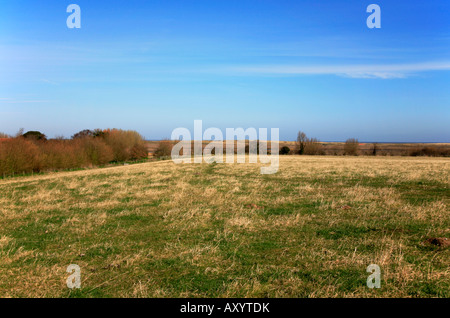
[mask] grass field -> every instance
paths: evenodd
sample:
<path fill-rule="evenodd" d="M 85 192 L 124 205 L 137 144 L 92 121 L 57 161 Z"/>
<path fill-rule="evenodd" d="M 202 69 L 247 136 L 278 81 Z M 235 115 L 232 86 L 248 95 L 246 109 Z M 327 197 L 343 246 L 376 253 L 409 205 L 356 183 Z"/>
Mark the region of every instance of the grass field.
<path fill-rule="evenodd" d="M 261 175 L 257 164 L 173 164 L 170 160 L 107 168 L 45 174 L 0 180 L 0 296 L 9 297 L 450 297 L 450 249 L 446 241 L 431 238 L 450 238 L 449 185 L 450 158 L 281 156 L 279 173 L 272 175 Z M 82 289 L 69 290 L 66 285 L 66 267 L 76 263 L 81 267 Z M 381 289 L 370 289 L 366 286 L 367 268 L 372 263 L 381 267 Z"/>

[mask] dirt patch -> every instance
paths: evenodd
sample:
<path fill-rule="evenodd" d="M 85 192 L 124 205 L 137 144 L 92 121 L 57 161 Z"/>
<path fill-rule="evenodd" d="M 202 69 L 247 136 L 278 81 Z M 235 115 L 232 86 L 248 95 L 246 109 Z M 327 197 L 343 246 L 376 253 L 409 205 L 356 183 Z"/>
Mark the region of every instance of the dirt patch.
<path fill-rule="evenodd" d="M 450 240 L 447 238 L 428 238 L 426 241 L 426 243 L 437 246 L 444 247 L 449 247 L 450 245 Z"/>

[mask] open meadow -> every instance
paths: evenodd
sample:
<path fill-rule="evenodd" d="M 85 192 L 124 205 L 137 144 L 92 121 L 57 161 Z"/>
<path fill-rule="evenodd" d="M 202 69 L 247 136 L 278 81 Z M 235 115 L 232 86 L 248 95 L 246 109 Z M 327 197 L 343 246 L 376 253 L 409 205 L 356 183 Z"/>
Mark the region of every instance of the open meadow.
<path fill-rule="evenodd" d="M 261 176 L 259 164 L 176 164 L 167 160 L 105 168 L 0 179 L 0 297 L 450 297 L 450 189 L 449 184 L 450 158 L 398 157 L 281 156 L 279 173 Z M 378 264 L 381 270 L 381 289 L 368 289 L 366 268 L 371 264 Z M 67 289 L 67 268 L 72 263 L 81 267 L 81 289 Z"/>

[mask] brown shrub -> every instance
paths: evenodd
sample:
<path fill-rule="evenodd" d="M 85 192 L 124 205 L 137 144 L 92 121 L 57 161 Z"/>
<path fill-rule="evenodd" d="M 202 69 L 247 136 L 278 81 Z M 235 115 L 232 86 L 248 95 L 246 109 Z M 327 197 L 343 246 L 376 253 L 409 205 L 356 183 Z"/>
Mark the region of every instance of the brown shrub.
<path fill-rule="evenodd" d="M 41 171 L 41 159 L 39 147 L 32 142 L 21 137 L 17 137 L 0 141 L 0 175 L 12 175 L 16 173 L 26 173 Z"/>
<path fill-rule="evenodd" d="M 171 140 L 165 139 L 160 141 L 158 146 L 153 155 L 155 156 L 153 157 L 159 158 L 170 157 L 173 146 L 173 142 Z"/>
<path fill-rule="evenodd" d="M 13 138 L 4 138 L 0 139 L 0 175 L 6 176 L 24 172 L 25 173 L 44 170 L 56 170 L 80 168 L 106 164 L 112 161 L 126 161 L 126 160 L 147 158 L 148 154 L 146 144 L 141 135 L 134 131 L 126 131 L 116 129 L 104 131 L 100 133 L 97 129 L 94 134 L 84 132 L 77 134 L 75 138 L 68 140 L 62 138 L 47 140 L 44 138 L 35 138 L 35 132 L 29 133 L 27 138 L 21 136 Z"/>
<path fill-rule="evenodd" d="M 88 157 L 83 148 L 83 143 L 79 140 L 50 140 L 40 144 L 42 155 L 42 168 L 45 170 L 53 170 L 70 169 L 91 166 Z"/>
<path fill-rule="evenodd" d="M 89 162 L 95 165 L 103 165 L 108 163 L 114 160 L 114 156 L 112 148 L 106 144 L 104 140 L 97 138 L 86 137 L 80 140 L 82 144 L 83 150 L 86 155 Z"/>
<path fill-rule="evenodd" d="M 344 151 L 345 155 L 354 155 L 354 156 L 358 155 L 359 146 L 359 142 L 358 139 L 352 138 L 348 139 L 347 139 L 344 146 Z"/>
<path fill-rule="evenodd" d="M 104 139 L 107 145 L 109 145 L 112 149 L 115 162 L 116 161 L 125 161 L 133 159 L 140 159 L 147 158 L 148 154 L 147 155 L 146 145 L 145 141 L 141 135 L 135 131 L 127 130 L 128 131 L 117 129 L 108 129 L 104 131 Z M 145 148 L 145 152 L 143 151 Z"/>
<path fill-rule="evenodd" d="M 308 155 L 323 155 L 324 153 L 322 144 L 315 138 L 307 138 L 307 139 L 304 146 L 304 150 L 303 154 Z"/>
<path fill-rule="evenodd" d="M 148 158 L 148 150 L 146 145 L 141 143 L 137 143 L 139 144 L 135 144 L 130 150 L 130 159 L 132 160 L 136 160 Z"/>

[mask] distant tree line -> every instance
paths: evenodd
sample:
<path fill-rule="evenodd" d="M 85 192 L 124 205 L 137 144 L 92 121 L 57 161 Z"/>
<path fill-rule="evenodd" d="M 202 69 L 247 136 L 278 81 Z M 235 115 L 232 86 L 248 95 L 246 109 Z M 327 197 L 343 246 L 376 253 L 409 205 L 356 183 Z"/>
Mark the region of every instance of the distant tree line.
<path fill-rule="evenodd" d="M 378 143 L 364 144 L 364 150 L 361 149 L 361 144 L 357 138 L 348 138 L 343 145 L 339 146 L 341 150 L 331 149 L 329 143 L 320 142 L 317 138 L 310 138 L 302 131 L 298 131 L 295 147 L 291 149 L 287 146 L 280 147 L 280 155 L 294 154 L 305 155 L 344 155 L 348 156 L 369 155 L 375 156 L 380 155 L 419 156 L 448 157 L 450 156 L 450 149 L 448 146 L 438 145 L 420 145 L 416 146 L 412 145 L 398 149 L 382 149 Z M 326 143 L 329 146 L 325 147 Z"/>
<path fill-rule="evenodd" d="M 15 137 L 0 133 L 0 176 L 14 175 L 14 174 L 88 167 L 104 165 L 109 163 L 143 159 L 148 157 L 146 143 L 143 137 L 135 131 L 116 129 L 94 130 L 83 130 L 73 135 L 71 139 L 65 139 L 61 137 L 53 139 L 48 139 L 45 134 L 38 131 L 18 132 Z"/>
<path fill-rule="evenodd" d="M 405 144 L 392 144 L 366 143 L 362 143 L 356 138 L 348 138 L 344 143 L 334 142 L 322 142 L 315 138 L 309 138 L 304 132 L 299 131 L 297 137 L 294 147 L 289 141 L 289 146 L 280 142 L 279 155 L 335 155 L 356 156 L 360 155 L 369 156 L 385 156 L 389 155 L 400 156 L 423 156 L 446 157 L 450 157 L 450 145 L 446 144 L 437 145 Z M 170 159 L 172 148 L 176 141 L 164 139 L 159 142 L 157 147 L 153 153 L 153 157 L 163 159 Z M 245 153 L 249 154 L 249 144 L 246 140 Z M 259 155 L 259 139 L 257 142 L 258 147 L 257 152 Z M 193 150 L 194 144 L 191 140 L 191 147 Z M 237 148 L 235 144 L 235 153 L 237 152 Z M 270 148 L 267 153 L 271 153 Z"/>

